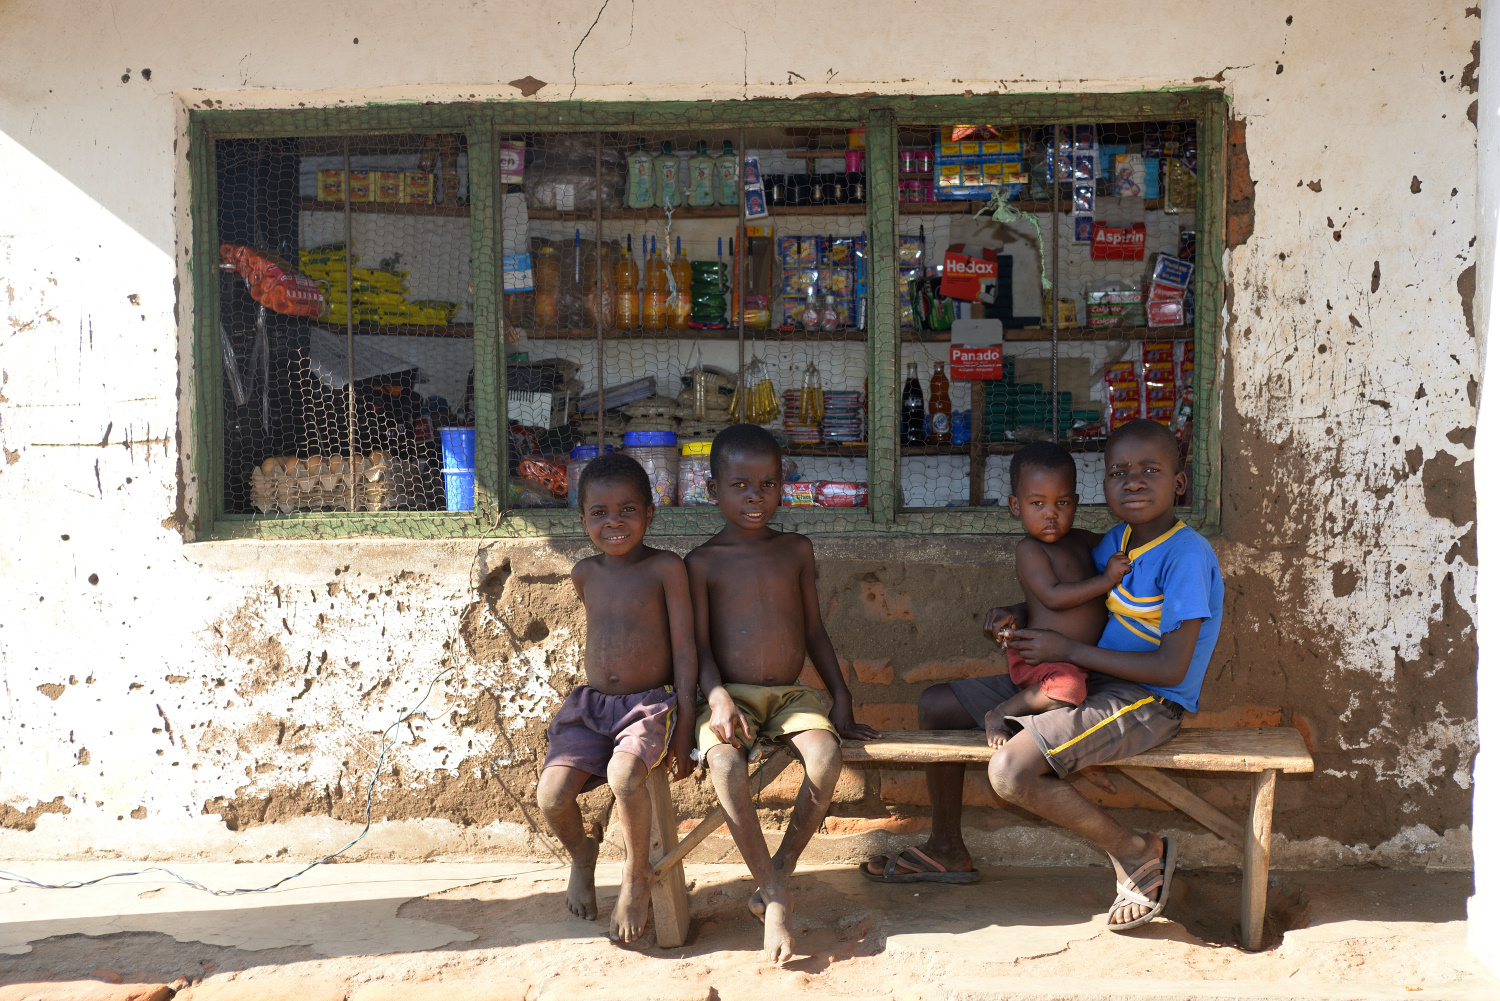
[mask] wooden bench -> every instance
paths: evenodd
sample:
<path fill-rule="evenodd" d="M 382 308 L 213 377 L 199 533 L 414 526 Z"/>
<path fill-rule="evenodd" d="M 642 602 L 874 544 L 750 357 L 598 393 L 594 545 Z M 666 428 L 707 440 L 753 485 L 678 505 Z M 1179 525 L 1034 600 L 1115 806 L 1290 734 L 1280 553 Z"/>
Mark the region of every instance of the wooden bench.
<path fill-rule="evenodd" d="M 1243 947 L 1254 952 L 1262 947 L 1275 790 L 1278 772 L 1309 773 L 1314 763 L 1297 729 L 1230 727 L 1181 730 L 1170 742 L 1145 753 L 1110 765 L 1243 852 L 1242 876 L 1241 939 Z M 652 773 L 654 886 L 653 897 L 658 944 L 668 948 L 685 942 L 688 929 L 687 903 L 682 860 L 725 821 L 721 806 L 678 842 L 677 817 L 663 769 Z M 887 731 L 881 741 L 843 741 L 844 764 L 857 766 L 950 764 L 987 765 L 993 754 L 981 730 Z M 1250 801 L 1247 819 L 1239 823 L 1168 775 L 1163 770 L 1245 773 L 1250 776 Z M 763 757 L 756 784 L 768 784 L 791 760 L 791 754 L 779 751 Z"/>

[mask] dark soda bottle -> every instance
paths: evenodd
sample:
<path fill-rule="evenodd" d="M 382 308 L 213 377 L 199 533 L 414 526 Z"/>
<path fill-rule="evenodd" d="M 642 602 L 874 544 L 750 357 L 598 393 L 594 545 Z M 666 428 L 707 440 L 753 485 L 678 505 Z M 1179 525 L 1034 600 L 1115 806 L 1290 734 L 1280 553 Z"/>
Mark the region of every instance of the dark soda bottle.
<path fill-rule="evenodd" d="M 926 441 L 924 423 L 926 408 L 915 362 L 908 364 L 908 372 L 902 395 L 901 406 L 901 445 L 923 445 Z"/>

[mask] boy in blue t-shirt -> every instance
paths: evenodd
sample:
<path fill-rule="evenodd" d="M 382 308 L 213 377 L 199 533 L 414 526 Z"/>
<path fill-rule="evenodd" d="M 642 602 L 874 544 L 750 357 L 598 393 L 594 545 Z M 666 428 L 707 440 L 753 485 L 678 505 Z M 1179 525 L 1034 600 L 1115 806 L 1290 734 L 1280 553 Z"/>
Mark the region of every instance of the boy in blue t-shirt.
<path fill-rule="evenodd" d="M 1177 848 L 1166 839 L 1128 830 L 1060 779 L 1086 767 L 1126 758 L 1164 743 L 1178 732 L 1183 711 L 1197 711 L 1199 692 L 1222 622 L 1223 586 L 1217 560 L 1207 540 L 1176 518 L 1173 503 L 1187 485 L 1175 436 L 1159 423 L 1140 419 L 1123 426 L 1110 437 L 1105 450 L 1105 496 L 1111 511 L 1125 523 L 1110 530 L 1092 553 L 1100 571 L 1115 552 L 1125 552 L 1131 567 L 1106 598 L 1109 619 L 1097 646 L 1089 646 L 1047 630 L 1004 629 L 1018 618 L 1009 608 L 992 610 L 986 629 L 1007 634 L 1008 642 L 1028 663 L 1066 661 L 1091 670 L 1089 692 L 1081 706 L 1018 719 L 1034 740 L 1008 742 L 992 759 L 988 773 L 998 795 L 1091 840 L 1110 854 L 1117 871 L 1117 893 L 1107 926 L 1118 931 L 1143 925 L 1160 913 L 1168 897 Z"/>
<path fill-rule="evenodd" d="M 1006 640 L 1026 663 L 1067 662 L 1089 670 L 1084 702 L 1035 715 L 1007 718 L 1033 738 L 1008 740 L 991 758 L 988 778 L 999 796 L 1090 840 L 1110 855 L 1116 867 L 1118 894 L 1110 910 L 1108 928 L 1119 931 L 1143 925 L 1161 912 L 1170 890 L 1177 846 L 1154 834 L 1132 832 L 1061 779 L 1077 771 L 1136 755 L 1166 742 L 1178 732 L 1184 710 L 1193 712 L 1222 621 L 1223 585 L 1216 559 L 1206 539 L 1175 518 L 1174 499 L 1187 485 L 1175 436 L 1159 423 L 1139 419 L 1118 429 L 1106 444 L 1104 490 L 1110 511 L 1122 520 L 1092 551 L 1100 573 L 1114 553 L 1125 552 L 1131 566 L 1105 600 L 1109 617 L 1097 647 L 1046 629 L 1026 629 L 1026 604 L 992 609 L 985 623 L 986 633 Z M 925 845 L 869 860 L 864 875 L 882 881 L 972 882 L 977 878 L 960 832 L 962 769 L 929 765 L 928 781 L 933 807 L 932 833 Z M 919 720 L 924 730 L 983 726 L 985 714 L 1020 691 L 1006 674 L 934 684 L 919 699 Z"/>

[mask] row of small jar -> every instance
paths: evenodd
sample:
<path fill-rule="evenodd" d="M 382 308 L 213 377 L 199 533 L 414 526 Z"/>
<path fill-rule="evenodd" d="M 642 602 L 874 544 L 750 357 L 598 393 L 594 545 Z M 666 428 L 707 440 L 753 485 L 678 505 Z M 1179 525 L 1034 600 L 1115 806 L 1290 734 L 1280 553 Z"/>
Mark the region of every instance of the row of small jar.
<path fill-rule="evenodd" d="M 695 441 L 679 445 L 675 431 L 626 431 L 623 436 L 622 453 L 635 459 L 645 470 L 652 489 L 651 501 L 656 507 L 681 506 L 706 506 L 714 503 L 709 494 L 711 441 Z M 571 450 L 567 470 L 568 502 L 570 507 L 578 508 L 578 483 L 585 466 L 601 453 L 598 445 L 578 445 Z M 604 445 L 604 453 L 614 452 L 613 446 Z"/>

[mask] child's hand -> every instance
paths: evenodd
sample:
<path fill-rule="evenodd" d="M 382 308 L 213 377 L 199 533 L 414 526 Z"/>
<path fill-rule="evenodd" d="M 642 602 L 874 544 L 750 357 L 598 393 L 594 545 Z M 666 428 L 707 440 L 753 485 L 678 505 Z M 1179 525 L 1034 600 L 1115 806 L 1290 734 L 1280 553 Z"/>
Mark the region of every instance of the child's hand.
<path fill-rule="evenodd" d="M 1116 552 L 1110 556 L 1103 574 L 1109 577 L 1114 584 L 1119 584 L 1130 570 L 1132 565 L 1128 556 L 1122 552 Z"/>
<path fill-rule="evenodd" d="M 852 709 L 849 705 L 836 702 L 829 710 L 829 718 L 840 736 L 844 738 L 862 740 L 871 740 L 880 739 L 882 735 L 877 731 L 867 725 L 858 723 L 854 720 Z"/>
<path fill-rule="evenodd" d="M 723 688 L 719 686 L 707 697 L 711 710 L 710 729 L 718 739 L 737 748 L 743 747 L 753 742 L 749 721 Z M 737 728 L 744 736 L 744 744 L 734 735 Z"/>
<path fill-rule="evenodd" d="M 690 725 L 679 725 L 672 735 L 669 751 L 673 759 L 672 780 L 679 781 L 689 776 L 693 771 L 695 764 L 690 755 L 695 744 L 695 728 Z"/>
<path fill-rule="evenodd" d="M 1002 640 L 1001 633 L 1024 625 L 1017 617 L 1013 606 L 1001 606 L 990 609 L 986 617 L 984 625 L 984 632 L 997 642 Z"/>
<path fill-rule="evenodd" d="M 997 708 L 986 713 L 985 720 L 986 737 L 988 746 L 993 749 L 999 749 L 1008 740 L 1006 715 Z"/>
<path fill-rule="evenodd" d="M 1017 652 L 1028 665 L 1056 662 L 1072 662 L 1071 652 L 1072 640 L 1053 630 L 1041 629 L 1019 629 L 1011 631 L 1008 637 L 1008 646 Z"/>

